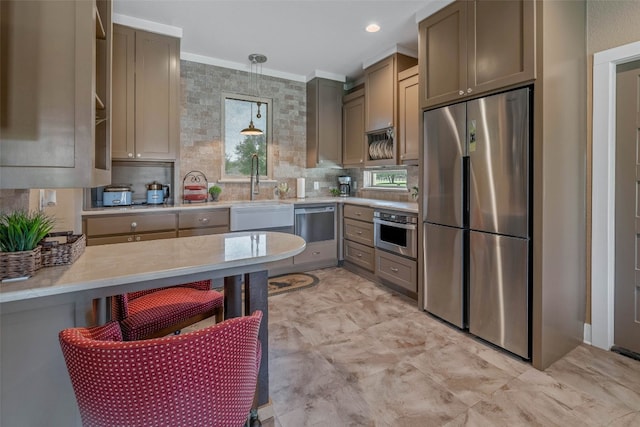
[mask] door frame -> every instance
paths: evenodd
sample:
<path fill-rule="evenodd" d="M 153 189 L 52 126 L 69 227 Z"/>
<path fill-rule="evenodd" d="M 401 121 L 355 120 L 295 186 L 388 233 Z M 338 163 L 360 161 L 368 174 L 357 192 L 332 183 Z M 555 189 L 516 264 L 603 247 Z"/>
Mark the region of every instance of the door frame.
<path fill-rule="evenodd" d="M 592 170 L 592 207 L 591 282 L 591 342 L 594 346 L 608 350 L 613 346 L 614 338 L 615 247 L 615 176 L 616 122 L 616 66 L 640 59 L 640 42 L 635 42 L 595 53 L 593 61 L 593 95 Z"/>

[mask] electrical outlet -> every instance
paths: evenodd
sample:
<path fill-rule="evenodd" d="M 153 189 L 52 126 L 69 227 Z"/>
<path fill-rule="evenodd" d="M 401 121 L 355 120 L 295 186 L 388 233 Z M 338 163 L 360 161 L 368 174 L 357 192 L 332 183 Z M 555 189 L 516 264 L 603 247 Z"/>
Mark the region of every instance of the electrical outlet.
<path fill-rule="evenodd" d="M 314 182 L 313 186 L 314 190 L 318 190 L 320 189 L 319 182 L 315 181 Z"/>

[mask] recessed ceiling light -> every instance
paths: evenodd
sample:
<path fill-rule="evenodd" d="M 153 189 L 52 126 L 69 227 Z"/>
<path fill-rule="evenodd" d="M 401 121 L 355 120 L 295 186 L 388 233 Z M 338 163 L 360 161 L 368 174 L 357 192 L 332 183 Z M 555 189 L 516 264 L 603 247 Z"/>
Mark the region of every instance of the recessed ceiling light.
<path fill-rule="evenodd" d="M 370 24 L 365 28 L 367 32 L 374 33 L 379 31 L 380 30 L 380 26 L 374 23 L 373 23 L 371 24 Z"/>

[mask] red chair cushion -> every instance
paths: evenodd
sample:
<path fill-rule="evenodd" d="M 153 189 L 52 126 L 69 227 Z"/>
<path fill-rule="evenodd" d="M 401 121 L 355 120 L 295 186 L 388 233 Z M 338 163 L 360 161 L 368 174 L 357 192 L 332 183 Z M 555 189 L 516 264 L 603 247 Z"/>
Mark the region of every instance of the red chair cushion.
<path fill-rule="evenodd" d="M 83 425 L 100 427 L 111 426 L 147 427 L 152 426 L 200 426 L 233 427 L 242 426 L 248 415 L 253 400 L 260 361 L 258 334 L 262 313 L 258 310 L 250 316 L 236 318 L 187 334 L 141 341 L 127 342 L 100 341 L 106 337 L 110 340 L 119 328 L 116 322 L 97 328 L 69 328 L 59 333 L 59 340 L 78 404 Z"/>
<path fill-rule="evenodd" d="M 128 301 L 128 316 L 121 321 L 122 332 L 124 340 L 129 341 L 138 340 L 160 330 L 181 322 L 191 317 L 222 307 L 223 303 L 223 295 L 215 290 L 204 291 L 191 288 L 178 286 L 160 289 Z"/>

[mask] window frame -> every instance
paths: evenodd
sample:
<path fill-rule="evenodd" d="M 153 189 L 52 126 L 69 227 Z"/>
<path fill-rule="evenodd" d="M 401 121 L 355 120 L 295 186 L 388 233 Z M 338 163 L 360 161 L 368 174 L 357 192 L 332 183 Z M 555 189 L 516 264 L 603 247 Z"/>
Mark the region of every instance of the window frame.
<path fill-rule="evenodd" d="M 400 191 L 405 192 L 409 191 L 408 182 L 408 173 L 406 169 L 395 167 L 397 168 L 365 169 L 363 172 L 363 184 L 362 190 L 389 191 Z M 404 172 L 405 176 L 405 187 L 394 187 L 372 186 L 373 174 L 380 173 L 395 173 L 398 172 Z"/>
<path fill-rule="evenodd" d="M 264 105 L 267 105 L 267 110 L 266 124 L 267 124 L 265 144 L 267 170 L 267 174 L 261 174 L 259 179 L 268 180 L 272 180 L 273 174 L 273 146 L 272 142 L 273 116 L 273 99 L 228 92 L 223 92 L 221 102 L 221 129 L 222 155 L 219 161 L 221 176 L 220 182 L 250 182 L 250 176 L 234 175 L 227 175 L 225 162 L 226 154 L 226 100 L 230 99 L 255 103 L 260 102 Z M 247 126 L 250 124 L 247 120 Z M 256 111 L 254 108 L 254 115 Z"/>

